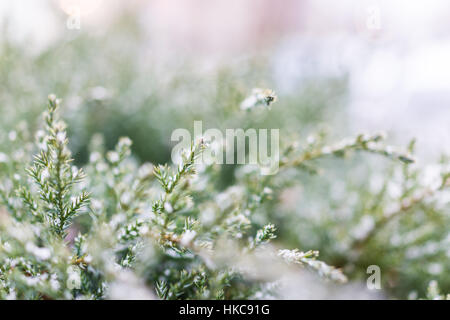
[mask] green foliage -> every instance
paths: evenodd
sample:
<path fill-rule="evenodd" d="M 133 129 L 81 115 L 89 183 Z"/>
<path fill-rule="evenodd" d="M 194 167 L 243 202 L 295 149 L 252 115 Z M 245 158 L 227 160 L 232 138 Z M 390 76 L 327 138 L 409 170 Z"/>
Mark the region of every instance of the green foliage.
<path fill-rule="evenodd" d="M 70 152 L 67 148 L 68 141 L 64 123 L 56 120 L 56 112 L 60 101 L 54 96 L 49 96 L 49 102 L 48 113 L 45 115 L 46 131 L 42 137 L 40 153 L 34 159 L 32 167 L 26 171 L 39 188 L 39 198 L 42 203 L 36 203 L 28 189 L 21 189 L 19 192 L 28 208 L 35 214 L 38 220 L 45 221 L 50 224 L 52 230 L 61 237 L 65 237 L 65 231 L 70 225 L 72 220 L 87 204 L 89 200 L 89 195 L 85 192 L 78 196 L 72 197 L 71 192 L 72 186 L 83 180 L 85 176 L 82 170 L 70 165 L 72 161 Z"/>
<path fill-rule="evenodd" d="M 256 166 L 244 165 L 233 169 L 233 184 L 224 188 L 218 183 L 225 167 L 218 165 L 197 165 L 196 160 L 207 146 L 204 140 L 193 142 L 190 149 L 183 152 L 179 166 L 141 164 L 131 153 L 131 139 L 121 138 L 113 151 L 105 152 L 101 137 L 95 136 L 91 142 L 89 162 L 83 170 L 73 167 L 65 127 L 57 114 L 60 101 L 51 94 L 45 118 L 45 128 L 37 132 L 35 146 L 14 138 L 11 154 L 21 155 L 0 163 L 1 192 L 0 237 L 0 299 L 102 299 L 106 298 L 219 299 L 281 298 L 298 297 L 298 285 L 306 287 L 313 297 L 320 297 L 320 288 L 339 285 L 344 295 L 347 281 L 365 281 L 365 269 L 372 264 L 380 265 L 385 293 L 404 297 L 415 291 L 419 297 L 444 298 L 434 281 L 427 292 L 426 284 L 432 279 L 423 272 L 424 259 L 432 264 L 428 269 L 448 268 L 448 203 L 442 200 L 450 184 L 448 158 L 442 158 L 430 185 L 422 182 L 420 169 L 413 164 L 413 143 L 405 153 L 385 145 L 383 135 L 362 135 L 334 144 L 328 142 L 324 133 L 312 136 L 303 144 L 290 139 L 283 147 L 279 175 L 261 176 Z M 356 151 L 389 158 L 388 173 L 379 188 L 370 188 L 365 175 L 362 182 L 331 174 L 329 164 L 339 162 L 343 173 L 347 174 L 343 162 L 355 170 L 370 160 Z M 336 183 L 341 180 L 340 194 L 331 196 L 317 193 L 317 187 Z M 301 201 L 292 205 L 292 192 L 305 185 Z M 445 293 L 450 285 L 444 273 L 438 280 Z M 321 249 L 325 262 L 318 260 L 319 252 L 310 248 Z M 303 249 L 279 249 L 293 244 Z M 398 192 L 390 194 L 394 181 Z M 309 217 L 305 208 L 315 209 Z M 21 136 L 29 136 L 24 128 Z M 28 154 L 38 152 L 34 159 Z"/>

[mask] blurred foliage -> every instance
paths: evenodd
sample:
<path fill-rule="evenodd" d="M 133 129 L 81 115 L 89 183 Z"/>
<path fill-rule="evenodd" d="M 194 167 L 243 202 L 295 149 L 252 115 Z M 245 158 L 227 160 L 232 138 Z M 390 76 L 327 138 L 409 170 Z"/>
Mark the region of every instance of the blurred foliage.
<path fill-rule="evenodd" d="M 12 129 L 17 121 L 25 119 L 33 129 L 37 124 L 36 120 L 42 109 L 42 102 L 50 92 L 54 92 L 65 101 L 67 108 L 64 117 L 70 126 L 71 147 L 75 154 L 76 161 L 83 163 L 87 160 L 87 146 L 93 134 L 100 133 L 105 136 L 107 148 L 112 148 L 119 136 L 129 136 L 134 142 L 134 151 L 142 159 L 162 163 L 170 161 L 170 133 L 177 128 L 192 129 L 193 120 L 202 120 L 209 127 L 219 128 L 272 127 L 293 128 L 304 131 L 309 129 L 314 122 L 333 119 L 332 114 L 337 114 L 345 94 L 345 79 L 311 79 L 283 97 L 281 102 L 273 113 L 256 116 L 236 112 L 240 103 L 254 86 L 277 88 L 271 75 L 272 61 L 264 55 L 239 59 L 229 62 L 215 62 L 211 68 L 202 64 L 194 57 L 171 55 L 153 54 L 150 40 L 141 32 L 138 23 L 126 14 L 105 33 L 100 35 L 83 32 L 66 31 L 54 44 L 36 55 L 26 48 L 25 44 L 15 44 L 11 41 L 0 42 L 1 76 L 0 85 L 3 89 L 0 93 L 0 107 L 4 116 L 2 122 L 4 128 Z"/>
<path fill-rule="evenodd" d="M 65 31 L 53 45 L 38 53 L 31 52 L 25 43 L 17 43 L 6 38 L 0 42 L 0 159 L 1 203 L 11 214 L 27 195 L 16 196 L 15 191 L 25 183 L 25 169 L 36 149 L 33 145 L 35 132 L 42 127 L 40 116 L 48 93 L 55 92 L 63 99 L 64 109 L 62 116 L 68 125 L 69 147 L 78 166 L 89 164 L 93 171 L 92 151 L 113 150 L 120 137 L 127 136 L 132 140 L 131 158 L 134 163 L 150 162 L 156 164 L 170 162 L 172 131 L 177 128 L 192 130 L 194 120 L 202 120 L 206 128 L 280 128 L 281 145 L 293 147 L 298 156 L 268 183 L 255 173 L 249 174 L 244 166 L 221 166 L 208 169 L 208 188 L 193 193 L 195 218 L 199 219 L 218 198 L 231 198 L 236 208 L 260 195 L 266 185 L 273 193 L 267 201 L 256 206 L 251 218 L 251 233 L 255 235 L 271 222 L 277 227 L 277 239 L 273 242 L 282 247 L 320 250 L 322 260 L 339 268 L 352 280 L 366 282 L 368 265 L 377 265 L 381 267 L 384 293 L 393 298 L 426 297 L 429 281 L 436 280 L 442 292 L 450 292 L 450 251 L 448 188 L 439 185 L 449 170 L 449 158 L 443 157 L 441 163 L 424 168 L 416 164 L 385 160 L 378 155 L 357 154 L 351 157 L 355 148 L 344 141 L 344 147 L 321 153 L 319 158 L 300 158 L 329 146 L 328 140 L 337 141 L 347 134 L 346 99 L 346 79 L 306 78 L 292 90 L 284 90 L 273 76 L 273 49 L 256 56 L 213 63 L 207 68 L 197 58 L 174 54 L 165 55 L 153 53 L 151 43 L 132 14 L 126 13 L 103 33 Z M 206 281 L 204 265 L 197 265 L 190 274 L 182 273 L 180 267 L 173 267 L 175 274 L 158 277 L 165 271 L 145 260 L 136 272 L 145 276 L 161 298 L 184 291 L 177 287 L 193 281 Z M 102 174 L 97 172 L 88 180 L 105 208 L 101 215 L 109 218 L 130 210 L 122 224 L 110 226 L 113 232 L 133 224 L 137 218 L 135 212 L 118 200 L 131 180 L 112 181 L 119 184 L 113 192 L 103 185 Z M 239 106 L 254 87 L 271 88 L 278 93 L 278 101 L 271 110 L 242 111 Z M 225 283 L 230 286 L 230 296 L 235 298 L 256 296 L 254 290 L 239 292 L 240 274 L 214 274 L 215 298 L 224 297 L 219 287 Z M 84 274 L 86 286 L 94 286 L 96 291 L 86 290 L 95 297 L 104 297 L 102 280 L 109 277 L 92 268 Z M 99 227 L 87 213 L 76 218 L 76 226 L 84 233 Z M 134 238 L 117 254 L 122 261 L 133 262 L 128 254 L 138 247 Z M 177 263 L 154 248 L 168 270 Z M 238 201 L 229 194 L 239 188 L 246 197 Z M 57 266 L 63 280 L 66 264 L 59 261 Z M 197 292 L 191 295 L 181 295 L 177 298 L 208 296 Z M 393 157 L 392 149 L 381 149 L 384 156 Z M 191 228 L 177 225 L 179 236 Z M 63 250 L 49 240 L 53 251 Z M 346 159 L 329 159 L 326 153 Z M 370 147 L 359 145 L 359 149 L 371 152 Z M 24 294 L 23 298 L 36 298 L 35 294 Z M 413 142 L 406 151 L 414 153 Z M 179 265 L 193 265 L 183 260 Z"/>

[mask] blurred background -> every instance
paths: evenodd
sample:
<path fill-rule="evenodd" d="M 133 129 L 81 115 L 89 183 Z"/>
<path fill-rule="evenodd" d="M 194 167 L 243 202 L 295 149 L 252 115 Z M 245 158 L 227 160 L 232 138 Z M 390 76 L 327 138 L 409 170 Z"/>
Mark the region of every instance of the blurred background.
<path fill-rule="evenodd" d="M 128 136 L 134 141 L 133 151 L 139 161 L 170 162 L 172 131 L 177 128 L 193 129 L 193 120 L 203 120 L 203 128 L 280 128 L 281 145 L 294 136 L 302 139 L 319 130 L 327 130 L 336 139 L 362 132 L 387 131 L 391 143 L 405 145 L 413 138 L 417 138 L 418 164 L 427 165 L 450 151 L 450 4 L 447 0 L 412 1 L 326 0 L 147 0 L 22 0 L 0 2 L 0 151 L 9 154 L 8 144 L 17 139 L 33 139 L 20 134 L 39 128 L 48 93 L 54 93 L 64 101 L 62 115 L 69 126 L 71 149 L 78 164 L 84 164 L 89 158 L 89 145 L 94 135 L 102 134 L 107 148 L 112 149 L 120 136 Z M 338 266 L 344 265 L 345 241 L 339 242 L 349 231 L 350 220 L 360 221 L 370 193 L 382 183 L 380 174 L 368 177 L 382 161 L 373 161 L 363 167 L 339 164 L 329 175 L 316 183 L 304 178 L 309 188 L 297 187 L 285 191 L 281 208 L 276 208 L 267 215 L 280 229 L 280 239 L 290 247 L 321 249 L 322 259 Z M 384 242 L 379 242 L 356 266 L 349 263 L 345 271 L 365 279 L 365 267 L 375 262 L 390 269 L 388 284 L 403 298 L 414 288 L 424 291 L 431 277 L 439 278 L 444 289 L 450 288 L 450 278 L 445 276 L 450 256 L 448 246 L 440 251 L 435 247 L 400 257 L 399 253 L 383 251 Z M 240 110 L 240 104 L 254 87 L 274 89 L 279 99 L 270 112 L 248 113 Z M 432 233 L 446 238 L 448 227 L 440 221 Z M 420 260 L 426 252 L 436 255 L 424 261 Z M 389 189 L 395 199 L 395 183 Z M 418 226 L 424 224 L 419 215 Z"/>
<path fill-rule="evenodd" d="M 287 111 L 286 105 L 291 104 L 290 116 L 283 119 L 320 120 L 345 124 L 337 130 L 343 134 L 362 131 L 385 130 L 401 142 L 417 136 L 420 156 L 424 161 L 450 148 L 450 130 L 447 123 L 450 118 L 450 4 L 444 0 L 418 1 L 372 1 L 348 0 L 337 3 L 330 0 L 311 1 L 287 0 L 281 5 L 271 0 L 231 0 L 227 1 L 195 0 L 168 1 L 164 0 L 102 0 L 23 0 L 19 1 L 3 1 L 0 5 L 1 86 L 0 97 L 4 126 L 15 124 L 12 118 L 40 114 L 46 94 L 53 91 L 66 101 L 68 122 L 80 123 L 73 128 L 74 148 L 84 158 L 86 142 L 94 131 L 105 133 L 111 146 L 120 134 L 134 137 L 138 154 L 153 161 L 167 161 L 170 132 L 177 127 L 191 128 L 191 118 L 202 118 L 207 126 L 216 127 L 227 118 L 227 109 L 257 86 L 270 87 L 280 95 L 279 113 Z M 154 139 L 155 148 L 146 146 L 147 137 Z"/>

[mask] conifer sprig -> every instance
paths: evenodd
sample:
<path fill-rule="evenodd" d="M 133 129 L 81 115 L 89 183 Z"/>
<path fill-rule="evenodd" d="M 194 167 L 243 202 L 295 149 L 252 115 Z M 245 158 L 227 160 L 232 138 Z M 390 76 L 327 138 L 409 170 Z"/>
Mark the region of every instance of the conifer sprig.
<path fill-rule="evenodd" d="M 414 147 L 412 142 L 405 153 L 385 145 L 383 135 L 362 135 L 334 144 L 326 143 L 322 134 L 308 140 L 303 148 L 290 144 L 281 157 L 280 175 L 262 177 L 245 166 L 237 169 L 230 185 L 218 186 L 217 179 L 223 169 L 216 165 L 206 166 L 197 172 L 196 161 L 205 147 L 203 140 L 193 144 L 182 155 L 180 164 L 176 166 L 140 165 L 132 155 L 130 138 L 121 138 L 114 150 L 107 152 L 97 143 L 85 172 L 73 166 L 68 144 L 65 124 L 58 117 L 59 100 L 50 95 L 48 109 L 45 115 L 45 130 L 38 133 L 38 151 L 27 171 L 28 177 L 21 177 L 21 171 L 11 173 L 11 168 L 25 167 L 26 161 L 0 166 L 2 178 L 0 196 L 0 299 L 99 299 L 123 297 L 123 292 L 138 293 L 138 297 L 168 299 L 237 299 L 286 297 L 281 282 L 304 274 L 297 267 L 320 277 L 299 277 L 315 279 L 307 286 L 328 286 L 330 281 L 338 284 L 361 279 L 358 271 L 364 273 L 372 255 L 382 252 L 377 258 L 383 269 L 383 279 L 389 277 L 389 264 L 399 257 L 410 264 L 417 252 L 430 262 L 429 271 L 436 272 L 445 267 L 448 238 L 441 237 L 446 232 L 445 195 L 450 185 L 447 157 L 443 159 L 430 186 L 422 182 L 420 168 L 412 164 Z M 311 184 L 316 176 L 289 174 L 297 169 L 319 173 L 322 157 L 345 157 L 355 151 L 374 153 L 393 159 L 389 164 L 401 174 L 387 176 L 380 190 L 374 191 L 367 187 L 350 192 L 351 184 L 344 181 L 337 189 L 346 196 L 335 199 L 324 197 L 312 207 L 318 216 L 305 218 L 302 205 L 309 202 Z M 426 281 L 419 296 L 431 299 L 445 299 L 436 282 L 431 282 L 427 294 Z M 273 102 L 272 92 L 266 91 L 251 101 L 266 107 Z M 321 262 L 317 250 L 303 251 L 277 248 L 304 247 L 321 249 Z M 344 210 L 347 215 L 336 223 L 332 217 Z M 327 185 L 339 182 L 322 175 Z M 439 283 L 446 293 L 446 281 L 441 277 Z M 392 252 L 396 253 L 395 259 L 383 260 Z M 390 188 L 398 191 L 391 195 Z M 308 184 L 303 179 L 312 179 Z"/>
<path fill-rule="evenodd" d="M 26 170 L 38 187 L 39 191 L 40 199 L 43 203 L 43 219 L 49 223 L 53 231 L 61 237 L 65 237 L 65 232 L 70 225 L 72 220 L 89 203 L 89 194 L 85 192 L 78 196 L 73 197 L 71 192 L 74 185 L 82 181 L 85 177 L 83 170 L 71 165 L 72 161 L 71 154 L 67 146 L 68 142 L 65 122 L 58 119 L 57 112 L 61 101 L 51 94 L 48 100 L 48 109 L 44 117 L 46 125 L 44 143 L 39 153 L 34 158 L 32 166 Z M 37 206 L 32 199 L 30 193 L 26 189 L 22 189 L 21 194 L 23 200 L 31 210 Z"/>

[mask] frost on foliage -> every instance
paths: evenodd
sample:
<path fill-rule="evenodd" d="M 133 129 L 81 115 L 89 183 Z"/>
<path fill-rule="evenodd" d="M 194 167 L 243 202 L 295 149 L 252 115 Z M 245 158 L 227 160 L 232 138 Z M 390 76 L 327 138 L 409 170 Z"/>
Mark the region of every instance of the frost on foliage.
<path fill-rule="evenodd" d="M 338 282 L 343 283 L 347 282 L 347 278 L 340 270 L 330 266 L 323 262 L 315 259 L 319 256 L 318 251 L 314 251 L 302 252 L 297 249 L 293 250 L 288 250 L 284 249 L 279 251 L 279 256 L 283 258 L 286 262 L 291 263 L 298 264 L 309 268 L 316 272 L 319 276 Z"/>
<path fill-rule="evenodd" d="M 241 105 L 241 109 L 244 110 L 250 110 L 260 106 L 265 107 L 270 107 L 277 99 L 277 97 L 273 91 L 269 89 L 264 89 L 257 88 L 253 89 L 252 94 L 243 101 L 242 101 Z"/>
<path fill-rule="evenodd" d="M 219 184 L 224 169 L 216 165 L 203 165 L 200 170 L 195 161 L 207 146 L 199 140 L 182 153 L 181 162 L 176 165 L 139 164 L 132 152 L 132 140 L 120 137 L 115 149 L 107 151 L 99 135 L 91 139 L 89 162 L 82 169 L 73 166 L 65 124 L 58 118 L 59 100 L 50 95 L 43 130 L 37 131 L 35 145 L 25 142 L 23 129 L 5 135 L 18 149 L 10 153 L 0 152 L 0 299 L 237 299 L 290 297 L 302 286 L 307 297 L 311 287 L 318 287 L 316 298 L 331 288 L 330 281 L 336 284 L 360 280 L 373 256 L 386 269 L 404 257 L 393 269 L 423 284 L 416 296 L 434 299 L 445 298 L 434 281 L 426 294 L 427 276 L 439 277 L 439 284 L 446 292 L 448 285 L 444 276 L 449 256 L 448 217 L 443 213 L 448 207 L 448 191 L 450 176 L 447 157 L 424 176 L 413 162 L 413 145 L 404 150 L 386 146 L 384 134 L 364 134 L 330 143 L 322 132 L 303 143 L 295 139 L 285 146 L 280 158 L 279 175 L 263 177 L 249 166 L 239 166 L 228 173 L 231 183 Z M 385 176 L 375 171 L 376 185 L 370 177 L 362 188 L 355 180 L 356 174 L 341 179 L 339 175 L 327 175 L 326 161 L 336 161 L 340 166 L 344 158 L 358 171 L 364 163 L 356 153 L 367 153 L 388 158 L 394 168 Z M 243 109 L 271 106 L 276 97 L 272 91 L 257 89 L 242 104 Z M 299 243 L 322 251 L 324 263 L 318 259 L 318 251 L 277 250 L 281 247 L 299 247 Z M 401 267 L 412 263 L 422 273 L 417 276 Z M 316 178 L 322 183 L 318 200 L 314 192 Z M 395 284 L 396 279 L 388 279 L 390 272 L 381 278 Z M 290 284 L 288 292 L 283 292 L 282 282 Z M 343 289 L 341 297 L 353 295 Z M 343 267 L 346 275 L 332 265 Z M 301 200 L 297 193 L 288 190 L 301 190 Z"/>
<path fill-rule="evenodd" d="M 71 165 L 72 161 L 70 152 L 67 146 L 68 143 L 65 124 L 57 118 L 57 112 L 60 102 L 54 95 L 49 95 L 48 111 L 45 115 L 46 129 L 46 135 L 44 139 L 44 143 L 39 153 L 34 158 L 33 164 L 27 171 L 39 189 L 39 200 L 34 200 L 27 189 L 22 189 L 21 194 L 24 201 L 33 212 L 40 206 L 45 209 L 37 217 L 43 220 L 50 224 L 55 233 L 61 236 L 64 235 L 72 220 L 87 204 L 89 200 L 89 193 L 83 192 L 77 196 L 72 196 L 71 192 L 74 185 L 82 181 L 85 176 L 83 170 L 77 168 Z"/>

